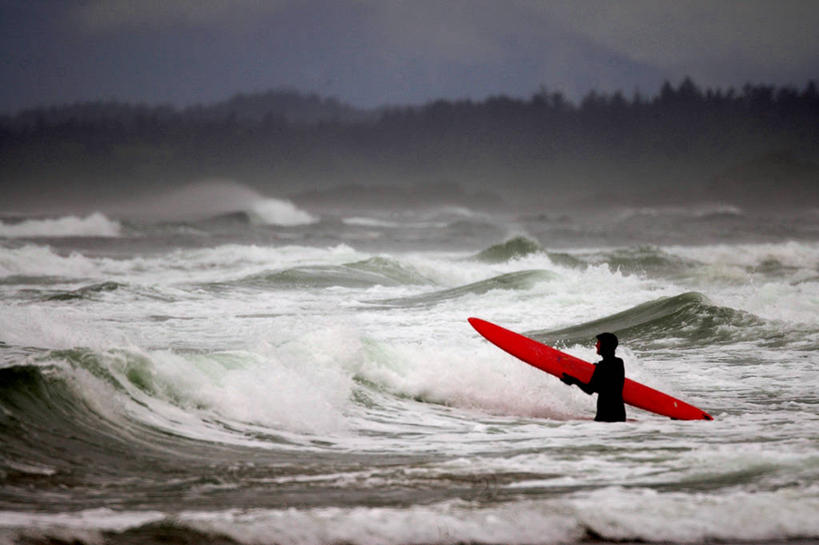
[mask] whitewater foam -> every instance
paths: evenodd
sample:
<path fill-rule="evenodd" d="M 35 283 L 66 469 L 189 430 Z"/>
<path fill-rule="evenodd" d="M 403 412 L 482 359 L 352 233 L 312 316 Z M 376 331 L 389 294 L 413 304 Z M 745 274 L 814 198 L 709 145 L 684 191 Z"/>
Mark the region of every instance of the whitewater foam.
<path fill-rule="evenodd" d="M 159 196 L 153 195 L 137 199 L 120 208 L 118 212 L 124 216 L 176 222 L 207 219 L 237 213 L 245 213 L 251 222 L 258 225 L 297 226 L 315 223 L 317 219 L 308 213 L 298 208 L 290 201 L 264 195 L 255 189 L 231 180 L 207 180 L 193 183 Z"/>
<path fill-rule="evenodd" d="M 121 233 L 121 226 L 119 222 L 110 219 L 101 213 L 97 212 L 85 217 L 69 216 L 53 219 L 30 219 L 15 223 L 7 223 L 0 220 L 0 238 L 51 238 L 74 237 L 119 237 Z"/>
<path fill-rule="evenodd" d="M 252 204 L 248 211 L 252 222 L 256 224 L 283 226 L 289 226 L 287 227 L 306 225 L 319 221 L 310 214 L 298 208 L 290 201 L 274 199 L 265 199 Z"/>
<path fill-rule="evenodd" d="M 801 241 L 789 241 L 784 243 L 734 244 L 720 244 L 697 246 L 673 246 L 666 249 L 670 253 L 711 265 L 737 266 L 752 269 L 757 268 L 765 263 L 773 260 L 787 267 L 803 268 L 819 270 L 819 244 L 815 242 Z"/>
<path fill-rule="evenodd" d="M 50 247 L 46 246 L 28 244 L 19 248 L 0 248 L 0 277 L 17 276 L 42 276 L 77 277 L 94 276 L 99 271 L 93 259 L 76 252 L 66 257 L 57 254 Z"/>
<path fill-rule="evenodd" d="M 18 248 L 0 248 L 0 277 L 22 276 L 27 277 L 43 276 L 70 279 L 84 279 L 115 280 L 122 283 L 137 282 L 169 285 L 181 282 L 200 282 L 235 279 L 265 271 L 319 262 L 340 264 L 355 262 L 371 257 L 343 244 L 327 247 L 283 246 L 276 247 L 251 245 L 229 244 L 203 249 L 180 249 L 154 256 L 135 256 L 129 259 L 116 259 L 105 257 L 90 257 L 76 251 L 66 255 L 56 252 L 51 246 L 28 244 Z"/>
<path fill-rule="evenodd" d="M 451 349 L 443 352 L 441 347 L 410 344 L 381 345 L 370 351 L 371 358 L 357 371 L 360 376 L 397 394 L 429 402 L 466 409 L 476 409 L 488 414 L 526 416 L 563 419 L 580 414 L 589 409 L 588 400 L 573 398 L 571 392 L 540 372 L 505 357 L 494 348 L 477 342 L 467 350 Z"/>
<path fill-rule="evenodd" d="M 4 528 L 30 528 L 54 531 L 61 529 L 77 531 L 86 528 L 121 532 L 163 520 L 180 529 L 187 528 L 215 536 L 228 536 L 240 543 L 265 543 L 272 536 L 283 545 L 302 545 L 310 543 L 348 543 L 358 545 L 397 545 L 409 543 L 430 543 L 444 545 L 468 542 L 534 545 L 546 542 L 581 542 L 590 538 L 615 541 L 672 542 L 692 543 L 717 540 L 726 542 L 801 539 L 816 539 L 819 529 L 815 515 L 819 501 L 803 495 L 734 492 L 719 498 L 678 493 L 663 493 L 642 489 L 630 491 L 615 487 L 576 496 L 568 500 L 532 500 L 487 506 L 458 500 L 404 508 L 384 507 L 342 507 L 205 511 L 184 511 L 172 516 L 163 516 L 156 512 L 93 510 L 57 515 L 2 512 Z"/>
<path fill-rule="evenodd" d="M 12 346 L 27 347 L 35 347 L 45 349 L 67 349 L 79 346 L 85 346 L 105 349 L 118 344 L 122 346 L 127 345 L 128 341 L 125 334 L 113 324 L 100 323 L 97 316 L 80 309 L 70 308 L 56 308 L 49 306 L 29 306 L 5 305 L 0 302 L 0 341 Z"/>
<path fill-rule="evenodd" d="M 719 294 L 711 297 L 717 304 L 746 311 L 767 319 L 795 323 L 815 324 L 819 315 L 819 296 L 817 292 L 816 273 L 819 269 L 819 243 L 790 241 L 779 244 L 712 245 L 685 247 L 676 246 L 667 249 L 671 254 L 697 261 L 701 265 L 690 274 L 690 283 L 697 286 L 709 286 L 722 285 Z"/>
<path fill-rule="evenodd" d="M 270 429 L 297 431 L 304 433 L 332 433 L 343 430 L 346 425 L 344 413 L 348 408 L 353 387 L 353 373 L 350 369 L 358 365 L 361 358 L 361 344 L 357 337 L 342 329 L 325 329 L 320 332 L 310 332 L 292 339 L 280 347 L 261 341 L 255 347 L 255 351 L 213 352 L 198 354 L 179 353 L 166 350 L 142 350 L 137 348 L 96 350 L 76 355 L 53 353 L 44 361 L 58 361 L 67 356 L 73 365 L 100 366 L 130 392 L 130 397 L 143 406 L 150 406 L 153 413 L 141 416 L 150 420 L 160 417 L 166 423 L 180 420 L 179 410 L 188 416 L 184 420 L 200 436 L 202 425 L 191 426 L 193 415 L 205 422 L 215 418 L 233 425 L 262 425 Z M 84 396 L 100 390 L 100 386 L 85 388 L 80 383 L 80 393 Z M 187 436 L 190 432 L 185 427 L 173 430 Z M 206 437 L 211 440 L 225 440 L 221 437 Z"/>
<path fill-rule="evenodd" d="M 342 222 L 347 225 L 366 227 L 374 227 L 397 228 L 402 227 L 401 223 L 392 221 L 382 220 L 374 218 L 364 217 L 350 217 L 348 218 L 343 218 Z"/>
<path fill-rule="evenodd" d="M 636 218 L 641 216 L 654 217 L 680 216 L 694 218 L 704 218 L 710 216 L 724 215 L 731 216 L 740 216 L 744 214 L 743 209 L 735 205 L 720 203 L 701 203 L 703 204 L 688 206 L 666 206 L 627 208 L 619 213 L 620 219 L 627 219 Z"/>
<path fill-rule="evenodd" d="M 2 439 L 16 464 L 5 464 L 4 512 L 0 514 L 0 543 L 33 531 L 40 541 L 124 542 L 177 540 L 302 543 L 532 543 L 601 540 L 680 541 L 817 538 L 816 371 L 817 329 L 816 248 L 810 243 L 697 247 L 573 248 L 563 260 L 545 250 L 496 246 L 498 232 L 443 231 L 454 244 L 406 253 L 389 246 L 407 233 L 383 229 L 382 250 L 362 251 L 343 244 L 345 234 L 323 238 L 327 229 L 357 231 L 326 220 L 302 230 L 251 227 L 242 212 L 215 222 L 213 240 L 149 234 L 132 246 L 115 241 L 55 241 L 51 247 L 7 241 L 0 251 L 0 344 L 4 382 L 1 414 L 11 414 Z M 715 422 L 678 422 L 628 408 L 629 422 L 604 427 L 592 421 L 595 399 L 509 356 L 478 336 L 465 317 L 480 316 L 522 333 L 583 325 L 672 296 L 692 303 L 689 314 L 672 308 L 660 324 L 621 339 L 618 355 L 624 359 L 628 376 L 708 410 Z M 592 331 L 582 331 L 561 348 L 583 360 L 596 361 Z M 373 299 L 433 298 L 427 305 L 375 305 Z M 51 429 L 56 420 L 63 429 L 38 435 L 47 448 L 31 448 L 29 430 Z M 284 273 L 297 279 L 291 286 L 247 280 Z M 311 283 L 301 272 L 340 271 L 348 275 Z M 490 263 L 472 259 L 481 248 L 503 250 Z M 120 526 L 99 505 L 119 505 Z M 694 342 L 702 326 L 719 342 Z M 733 280 L 706 272 L 723 268 L 737 275 Z M 281 247 L 281 232 L 301 242 Z M 410 237 L 436 236 L 433 229 L 410 233 Z"/>
<path fill-rule="evenodd" d="M 82 529 L 92 527 L 94 532 L 105 531 L 121 531 L 160 520 L 165 516 L 159 511 L 124 511 L 107 508 L 98 508 L 80 511 L 46 515 L 42 514 L 5 511 L 0 513 L 0 527 L 12 527 L 50 529 Z"/>

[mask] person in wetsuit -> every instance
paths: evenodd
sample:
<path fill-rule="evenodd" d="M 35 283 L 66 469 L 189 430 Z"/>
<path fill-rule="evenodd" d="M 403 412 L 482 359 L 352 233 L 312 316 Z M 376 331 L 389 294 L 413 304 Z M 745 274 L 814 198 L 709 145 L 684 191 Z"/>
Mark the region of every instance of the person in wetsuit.
<path fill-rule="evenodd" d="M 607 422 L 621 422 L 626 420 L 626 415 L 622 392 L 625 378 L 623 360 L 614 356 L 618 341 L 616 335 L 609 333 L 602 333 L 597 336 L 596 352 L 603 357 L 602 361 L 598 362 L 589 383 L 584 383 L 574 376 L 564 373 L 561 380 L 568 385 L 576 385 L 587 394 L 598 393 L 596 421 Z"/>

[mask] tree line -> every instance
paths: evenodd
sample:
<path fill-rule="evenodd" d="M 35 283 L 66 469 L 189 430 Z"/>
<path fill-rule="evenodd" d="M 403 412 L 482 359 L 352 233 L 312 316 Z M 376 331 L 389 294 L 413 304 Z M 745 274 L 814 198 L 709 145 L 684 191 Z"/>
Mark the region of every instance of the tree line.
<path fill-rule="evenodd" d="M 383 180 L 421 182 L 436 179 L 486 186 L 499 179 L 531 189 L 612 183 L 627 187 L 650 183 L 658 187 L 705 184 L 730 167 L 773 153 L 803 165 L 819 155 L 819 92 L 813 80 L 802 88 L 749 84 L 740 89 L 703 89 L 687 77 L 677 85 L 666 82 L 656 95 L 590 92 L 576 103 L 545 87 L 526 99 L 495 95 L 484 100 L 439 100 L 420 106 L 393 107 L 364 111 L 334 100 L 288 91 L 238 96 L 216 105 L 181 108 L 97 102 L 31 110 L 0 118 L 0 174 L 6 185 L 67 184 L 80 188 L 112 189 L 124 185 L 160 186 L 206 176 L 237 178 L 259 186 L 312 187 L 334 181 L 346 183 Z"/>

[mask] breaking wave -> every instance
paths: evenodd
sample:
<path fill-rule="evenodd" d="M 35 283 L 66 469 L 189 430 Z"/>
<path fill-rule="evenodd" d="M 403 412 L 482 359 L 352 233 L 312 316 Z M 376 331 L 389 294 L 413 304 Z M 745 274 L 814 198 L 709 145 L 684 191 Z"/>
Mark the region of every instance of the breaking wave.
<path fill-rule="evenodd" d="M 145 197 L 129 204 L 126 210 L 129 214 L 169 222 L 206 221 L 240 217 L 253 224 L 283 226 L 297 226 L 315 223 L 317 219 L 287 200 L 268 197 L 254 189 L 230 180 L 216 180 L 193 183 L 159 196 Z"/>
<path fill-rule="evenodd" d="M 539 283 L 556 279 L 558 274 L 544 270 L 523 270 L 504 274 L 461 286 L 418 295 L 374 301 L 376 303 L 393 306 L 416 306 L 433 305 L 445 301 L 469 295 L 481 295 L 494 290 L 525 290 L 530 289 Z"/>
<path fill-rule="evenodd" d="M 8 222 L 0 221 L 0 238 L 52 238 L 75 237 L 119 237 L 122 229 L 120 223 L 110 219 L 101 213 L 97 212 L 85 217 L 69 216 L 53 219 L 28 219 L 17 222 Z"/>
<path fill-rule="evenodd" d="M 744 214 L 742 208 L 731 204 L 715 203 L 703 203 L 703 204 L 691 206 L 664 206 L 632 208 L 623 210 L 619 216 L 623 219 L 628 219 L 642 216 L 653 217 L 659 217 L 676 216 L 694 218 L 702 218 L 706 219 L 717 216 L 740 216 Z"/>
<path fill-rule="evenodd" d="M 317 265 L 293 267 L 278 271 L 260 273 L 251 275 L 234 282 L 238 285 L 266 288 L 273 287 L 284 289 L 341 287 L 358 288 L 380 285 L 389 286 L 430 284 L 431 281 L 409 265 L 403 264 L 397 260 L 384 257 L 374 257 L 365 260 L 339 265 Z"/>
<path fill-rule="evenodd" d="M 59 292 L 48 296 L 46 300 L 57 301 L 64 301 L 86 299 L 94 299 L 103 293 L 117 290 L 124 286 L 122 284 L 111 281 L 107 281 L 86 286 L 73 290 Z"/>
<path fill-rule="evenodd" d="M 108 509 L 93 509 L 61 515 L 10 513 L 4 526 L 15 528 L 24 543 L 75 543 L 79 545 L 102 543 L 213 543 L 219 545 L 274 543 L 293 545 L 324 543 L 403 545 L 409 543 L 452 545 L 463 543 L 503 543 L 532 545 L 542 543 L 788 543 L 814 543 L 819 530 L 815 515 L 819 502 L 815 497 L 779 495 L 769 492 L 732 491 L 715 500 L 709 498 L 695 502 L 686 494 L 602 488 L 567 500 L 527 500 L 486 506 L 477 501 L 453 500 L 415 505 L 406 508 L 373 506 L 265 509 L 217 511 L 183 511 L 173 516 L 151 511 L 115 511 Z M 473 486 L 483 488 L 485 494 L 493 494 L 498 482 L 489 479 Z M 663 524 L 658 524 L 654 517 L 665 515 Z"/>
<path fill-rule="evenodd" d="M 602 330 L 612 332 L 632 342 L 650 343 L 654 341 L 666 342 L 670 339 L 682 340 L 688 344 L 707 345 L 734 342 L 750 336 L 758 337 L 765 324 L 763 320 L 749 313 L 715 305 L 702 293 L 688 292 L 675 296 L 661 298 L 638 305 L 625 311 L 567 328 L 532 332 L 528 335 L 547 344 L 560 343 L 566 345 L 586 343 Z M 782 335 L 773 327 L 768 334 L 773 339 Z"/>
<path fill-rule="evenodd" d="M 527 256 L 536 253 L 542 252 L 543 248 L 537 242 L 523 236 L 518 236 L 499 244 L 494 245 L 480 252 L 474 256 L 476 260 L 487 263 L 500 263 Z"/>
<path fill-rule="evenodd" d="M 99 269 L 94 260 L 79 253 L 73 253 L 67 256 L 58 255 L 50 246 L 27 244 L 18 248 L 0 248 L 0 278 L 9 279 L 26 279 L 64 277 L 81 277 L 96 275 Z"/>
<path fill-rule="evenodd" d="M 203 219 L 197 219 L 197 225 L 214 226 L 236 224 L 263 226 L 294 227 L 314 224 L 320 220 L 307 212 L 300 209 L 291 202 L 286 200 L 265 198 L 261 198 L 251 202 L 244 202 L 223 211 L 215 211 Z"/>
<path fill-rule="evenodd" d="M 272 199 L 265 199 L 251 205 L 247 213 L 250 219 L 251 223 L 257 224 L 283 226 L 288 227 L 306 225 L 314 223 L 318 220 L 310 214 L 298 208 L 291 202 L 286 200 Z"/>

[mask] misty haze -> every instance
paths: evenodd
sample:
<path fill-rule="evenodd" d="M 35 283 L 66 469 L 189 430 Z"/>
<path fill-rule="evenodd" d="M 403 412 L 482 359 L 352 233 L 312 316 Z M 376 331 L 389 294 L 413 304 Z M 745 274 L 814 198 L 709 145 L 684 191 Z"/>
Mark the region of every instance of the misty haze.
<path fill-rule="evenodd" d="M 307 207 L 368 206 L 395 208 L 442 204 L 474 205 L 483 208 L 555 209 L 569 205 L 583 208 L 616 205 L 690 205 L 706 203 L 782 209 L 818 206 L 819 94 L 813 81 L 802 88 L 747 85 L 741 91 L 701 88 L 688 78 L 677 85 L 666 83 L 655 97 L 590 92 L 576 105 L 559 92 L 544 89 L 525 100 L 499 96 L 478 102 L 439 100 L 423 106 L 360 110 L 331 99 L 285 91 L 239 96 L 215 105 L 181 109 L 99 102 L 32 110 L 0 120 L 7 210 L 127 210 L 133 198 L 173 191 L 192 182 L 217 179 L 234 181 L 267 195 L 291 199 Z"/>

